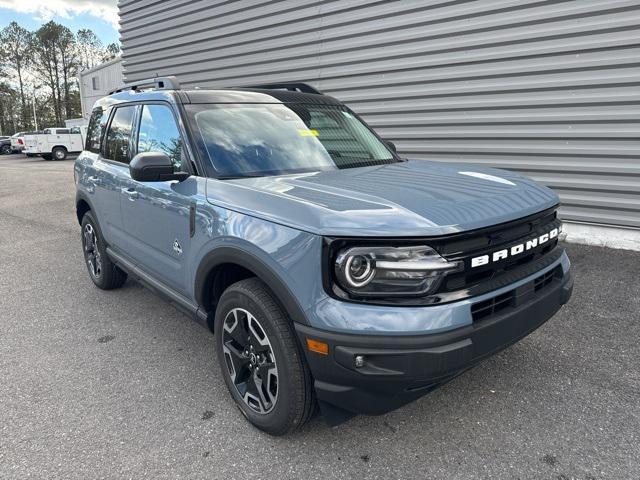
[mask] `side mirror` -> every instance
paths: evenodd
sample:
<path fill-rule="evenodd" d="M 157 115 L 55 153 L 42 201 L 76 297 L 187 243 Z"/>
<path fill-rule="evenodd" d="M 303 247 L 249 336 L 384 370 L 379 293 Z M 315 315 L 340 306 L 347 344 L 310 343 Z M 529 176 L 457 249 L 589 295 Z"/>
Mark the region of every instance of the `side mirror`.
<path fill-rule="evenodd" d="M 389 149 L 395 154 L 397 154 L 397 150 L 396 146 L 392 141 L 386 140 L 384 142 Z"/>
<path fill-rule="evenodd" d="M 136 155 L 130 162 L 129 167 L 131 178 L 137 181 L 144 182 L 155 182 L 177 180 L 182 181 L 189 177 L 189 174 L 185 172 L 174 172 L 174 168 L 170 158 L 165 154 L 161 152 L 144 152 Z"/>

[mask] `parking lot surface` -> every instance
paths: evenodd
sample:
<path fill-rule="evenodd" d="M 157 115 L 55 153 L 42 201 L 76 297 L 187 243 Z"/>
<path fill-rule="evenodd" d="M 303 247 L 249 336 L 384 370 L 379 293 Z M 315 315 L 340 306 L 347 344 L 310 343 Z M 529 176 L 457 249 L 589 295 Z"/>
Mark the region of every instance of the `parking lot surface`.
<path fill-rule="evenodd" d="M 248 425 L 232 402 L 217 368 L 212 335 L 151 292 L 129 280 L 122 289 L 104 293 L 93 286 L 84 267 L 74 209 L 73 160 L 58 162 L 14 155 L 0 157 L 0 479 L 47 478 L 149 478 L 306 479 L 361 478 L 640 479 L 640 253 L 567 245 L 576 277 L 573 299 L 560 313 L 532 335 L 415 403 L 382 417 L 359 417 L 332 429 L 316 418 L 298 434 L 283 438 L 271 438 Z"/>

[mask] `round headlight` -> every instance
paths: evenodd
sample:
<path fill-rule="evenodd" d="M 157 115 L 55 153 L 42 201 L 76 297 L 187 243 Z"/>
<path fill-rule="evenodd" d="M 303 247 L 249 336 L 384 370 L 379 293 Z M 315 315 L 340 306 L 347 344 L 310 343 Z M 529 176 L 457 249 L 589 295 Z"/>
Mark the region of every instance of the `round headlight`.
<path fill-rule="evenodd" d="M 375 277 L 375 261 L 370 255 L 352 252 L 346 252 L 338 258 L 336 262 L 336 272 L 341 281 L 348 287 L 357 289 L 365 286 Z"/>
<path fill-rule="evenodd" d="M 358 288 L 364 286 L 370 282 L 374 275 L 373 265 L 373 261 L 370 257 L 363 255 L 354 255 L 347 258 L 345 266 L 345 275 L 346 279 L 351 286 Z"/>

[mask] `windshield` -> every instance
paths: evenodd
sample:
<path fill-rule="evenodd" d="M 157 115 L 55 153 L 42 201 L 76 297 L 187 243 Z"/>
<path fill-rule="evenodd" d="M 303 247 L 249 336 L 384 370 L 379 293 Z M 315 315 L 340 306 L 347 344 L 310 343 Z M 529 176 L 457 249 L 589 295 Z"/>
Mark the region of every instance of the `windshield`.
<path fill-rule="evenodd" d="M 274 175 L 280 174 L 361 167 L 392 163 L 398 160 L 381 140 L 351 112 L 346 107 L 333 105 L 281 104 L 264 104 L 218 105 L 208 104 L 204 105 L 187 105 L 188 110 L 196 131 L 201 149 L 213 168 L 216 176 L 224 178 L 233 177 Z"/>

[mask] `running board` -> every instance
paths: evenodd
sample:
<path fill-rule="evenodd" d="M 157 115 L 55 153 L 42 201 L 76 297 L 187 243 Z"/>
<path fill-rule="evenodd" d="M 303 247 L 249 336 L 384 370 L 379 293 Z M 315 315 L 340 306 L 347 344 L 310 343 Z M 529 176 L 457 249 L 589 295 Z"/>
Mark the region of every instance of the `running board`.
<path fill-rule="evenodd" d="M 184 296 L 176 292 L 172 289 L 154 278 L 137 266 L 121 255 L 115 252 L 111 247 L 107 247 L 106 250 L 109 257 L 118 267 L 125 271 L 137 281 L 144 286 L 168 300 L 173 305 L 184 313 L 191 317 L 198 323 L 210 329 L 207 313 Z"/>

